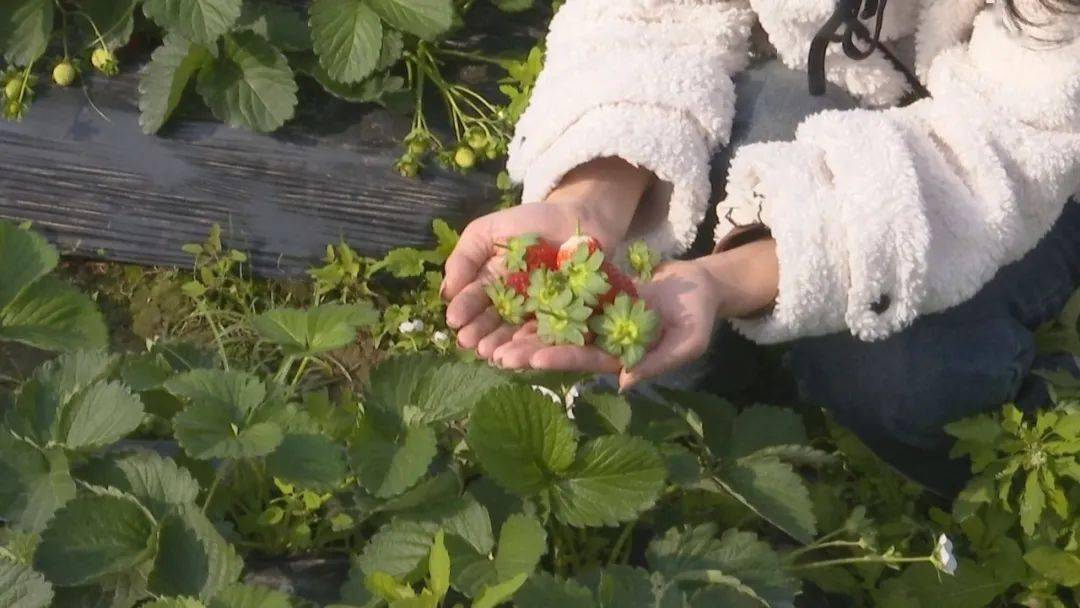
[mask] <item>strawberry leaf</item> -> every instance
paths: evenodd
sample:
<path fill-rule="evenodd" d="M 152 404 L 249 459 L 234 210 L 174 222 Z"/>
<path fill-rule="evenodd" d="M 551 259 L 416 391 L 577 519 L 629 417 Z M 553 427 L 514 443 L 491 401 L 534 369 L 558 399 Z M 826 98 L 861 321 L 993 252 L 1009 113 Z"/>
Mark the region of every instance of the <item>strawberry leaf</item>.
<path fill-rule="evenodd" d="M 45 580 L 41 574 L 21 564 L 0 557 L 0 606 L 7 606 L 17 608 L 48 608 L 52 603 L 54 593 L 51 584 Z"/>
<path fill-rule="evenodd" d="M 40 532 L 56 511 L 76 495 L 76 486 L 69 472 L 69 462 L 63 451 L 57 448 L 40 449 L 0 428 L 0 515 L 13 529 L 28 532 Z"/>
<path fill-rule="evenodd" d="M 173 395 L 189 402 L 186 408 L 174 417 L 173 424 L 176 438 L 188 454 L 197 459 L 228 458 L 250 458 L 270 454 L 281 442 L 284 436 L 281 427 L 276 422 L 260 420 L 255 414 L 266 406 L 266 388 L 257 378 L 247 373 L 210 370 L 198 370 L 179 375 L 166 383 L 165 388 Z"/>

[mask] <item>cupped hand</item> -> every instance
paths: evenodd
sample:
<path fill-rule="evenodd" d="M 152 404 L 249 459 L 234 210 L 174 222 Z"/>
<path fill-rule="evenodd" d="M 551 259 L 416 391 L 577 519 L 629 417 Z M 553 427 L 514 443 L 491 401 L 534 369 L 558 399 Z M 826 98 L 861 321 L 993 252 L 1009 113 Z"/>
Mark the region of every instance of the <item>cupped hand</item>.
<path fill-rule="evenodd" d="M 638 286 L 639 294 L 661 318 L 661 337 L 633 368 L 625 371 L 617 359 L 595 346 L 550 346 L 542 342 L 536 333 L 535 324 L 528 324 L 515 332 L 512 340 L 496 348 L 489 358 L 497 365 L 508 368 L 521 369 L 525 368 L 594 373 L 620 373 L 620 389 L 626 390 L 640 382 L 689 363 L 706 353 L 717 319 L 719 298 L 714 278 L 703 266 L 694 262 L 670 262 L 657 269 L 652 280 Z"/>

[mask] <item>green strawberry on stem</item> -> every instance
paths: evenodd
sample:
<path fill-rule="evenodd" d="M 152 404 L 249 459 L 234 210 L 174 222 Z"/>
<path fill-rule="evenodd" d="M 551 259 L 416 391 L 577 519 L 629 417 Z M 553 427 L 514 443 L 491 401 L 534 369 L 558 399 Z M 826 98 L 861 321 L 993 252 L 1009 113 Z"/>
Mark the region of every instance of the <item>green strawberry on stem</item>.
<path fill-rule="evenodd" d="M 569 261 L 561 266 L 560 270 L 565 274 L 570 289 L 576 297 L 582 300 L 585 305 L 594 306 L 600 297 L 609 291 L 610 285 L 601 270 L 604 259 L 604 253 L 599 250 L 591 251 L 587 245 L 581 245 Z"/>
<path fill-rule="evenodd" d="M 653 250 L 644 241 L 640 240 L 631 244 L 627 253 L 629 261 L 631 266 L 637 274 L 640 280 L 645 281 L 651 280 L 653 271 L 660 261 L 660 257 L 659 253 Z"/>
<path fill-rule="evenodd" d="M 648 309 L 644 300 L 630 298 L 629 294 L 618 295 L 613 304 L 606 307 L 603 314 L 590 320 L 590 328 L 597 334 L 597 344 L 604 350 L 619 359 L 625 369 L 630 369 L 643 358 L 648 348 L 657 338 L 660 325 L 659 315 Z"/>
<path fill-rule="evenodd" d="M 543 310 L 560 310 L 570 305 L 574 297 L 570 290 L 566 276 L 556 271 L 542 268 L 533 271 L 530 277 L 530 284 L 527 292 L 526 311 L 535 312 Z"/>
<path fill-rule="evenodd" d="M 550 345 L 560 345 L 571 344 L 579 346 L 585 346 L 588 329 L 588 320 L 593 311 L 579 299 L 573 299 L 568 305 L 560 309 L 543 310 L 537 313 L 538 326 L 537 331 L 538 335 L 542 341 Z"/>
<path fill-rule="evenodd" d="M 493 306 L 502 319 L 508 323 L 518 326 L 524 322 L 525 312 L 525 298 L 515 289 L 509 286 L 504 279 L 500 277 L 486 286 L 485 291 L 491 301 Z"/>

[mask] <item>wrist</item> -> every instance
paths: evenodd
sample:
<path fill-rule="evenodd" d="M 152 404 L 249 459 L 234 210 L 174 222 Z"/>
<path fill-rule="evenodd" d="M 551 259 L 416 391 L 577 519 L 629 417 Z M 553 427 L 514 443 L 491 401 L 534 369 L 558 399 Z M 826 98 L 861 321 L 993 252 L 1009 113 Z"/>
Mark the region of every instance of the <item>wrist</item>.
<path fill-rule="evenodd" d="M 580 224 L 582 231 L 598 238 L 605 247 L 610 247 L 621 241 L 627 232 L 642 198 L 655 177 L 649 171 L 635 166 L 619 158 L 611 157 L 595 159 L 576 168 L 567 174 L 561 182 L 545 199 L 545 203 L 559 205 L 569 210 L 569 216 L 574 218 Z"/>
<path fill-rule="evenodd" d="M 724 318 L 746 318 L 765 314 L 774 306 L 778 294 L 779 268 L 775 241 L 771 238 L 759 240 L 695 260 L 709 277 L 712 300 L 715 304 L 717 316 Z"/>

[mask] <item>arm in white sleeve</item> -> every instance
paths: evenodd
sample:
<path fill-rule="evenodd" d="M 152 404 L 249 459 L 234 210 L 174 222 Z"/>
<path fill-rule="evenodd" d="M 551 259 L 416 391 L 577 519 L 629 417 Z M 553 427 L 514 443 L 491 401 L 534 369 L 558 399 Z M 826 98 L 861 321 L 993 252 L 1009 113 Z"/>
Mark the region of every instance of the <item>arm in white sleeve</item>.
<path fill-rule="evenodd" d="M 547 63 L 535 87 L 529 107 L 519 121 L 509 151 L 508 169 L 513 180 L 524 184 L 524 201 L 541 201 L 573 168 L 598 157 L 618 157 L 653 172 L 667 187 L 669 198 L 647 202 L 656 221 L 646 221 L 639 236 L 669 256 L 680 253 L 691 245 L 708 208 L 711 187 L 708 173 L 713 150 L 728 142 L 734 111 L 735 94 L 731 76 L 748 62 L 748 41 L 755 18 L 744 0 L 569 0 L 554 18 L 547 40 Z"/>
<path fill-rule="evenodd" d="M 977 18 L 970 45 L 941 53 L 929 71 L 929 87 L 934 97 L 900 110 L 831 112 L 812 117 L 800 126 L 795 142 L 759 144 L 737 150 L 730 172 L 727 200 L 720 205 L 720 216 L 766 223 L 776 240 L 780 266 L 780 293 L 774 311 L 758 319 L 735 322 L 738 329 L 760 342 L 775 342 L 845 330 L 865 340 L 879 339 L 908 326 L 919 315 L 941 311 L 971 298 L 1005 265 L 1023 257 L 1052 227 L 1070 196 L 1080 191 L 1080 39 L 1047 47 L 1009 27 L 1001 10 L 987 10 Z M 725 221 L 717 231 L 720 238 L 732 225 Z"/>

